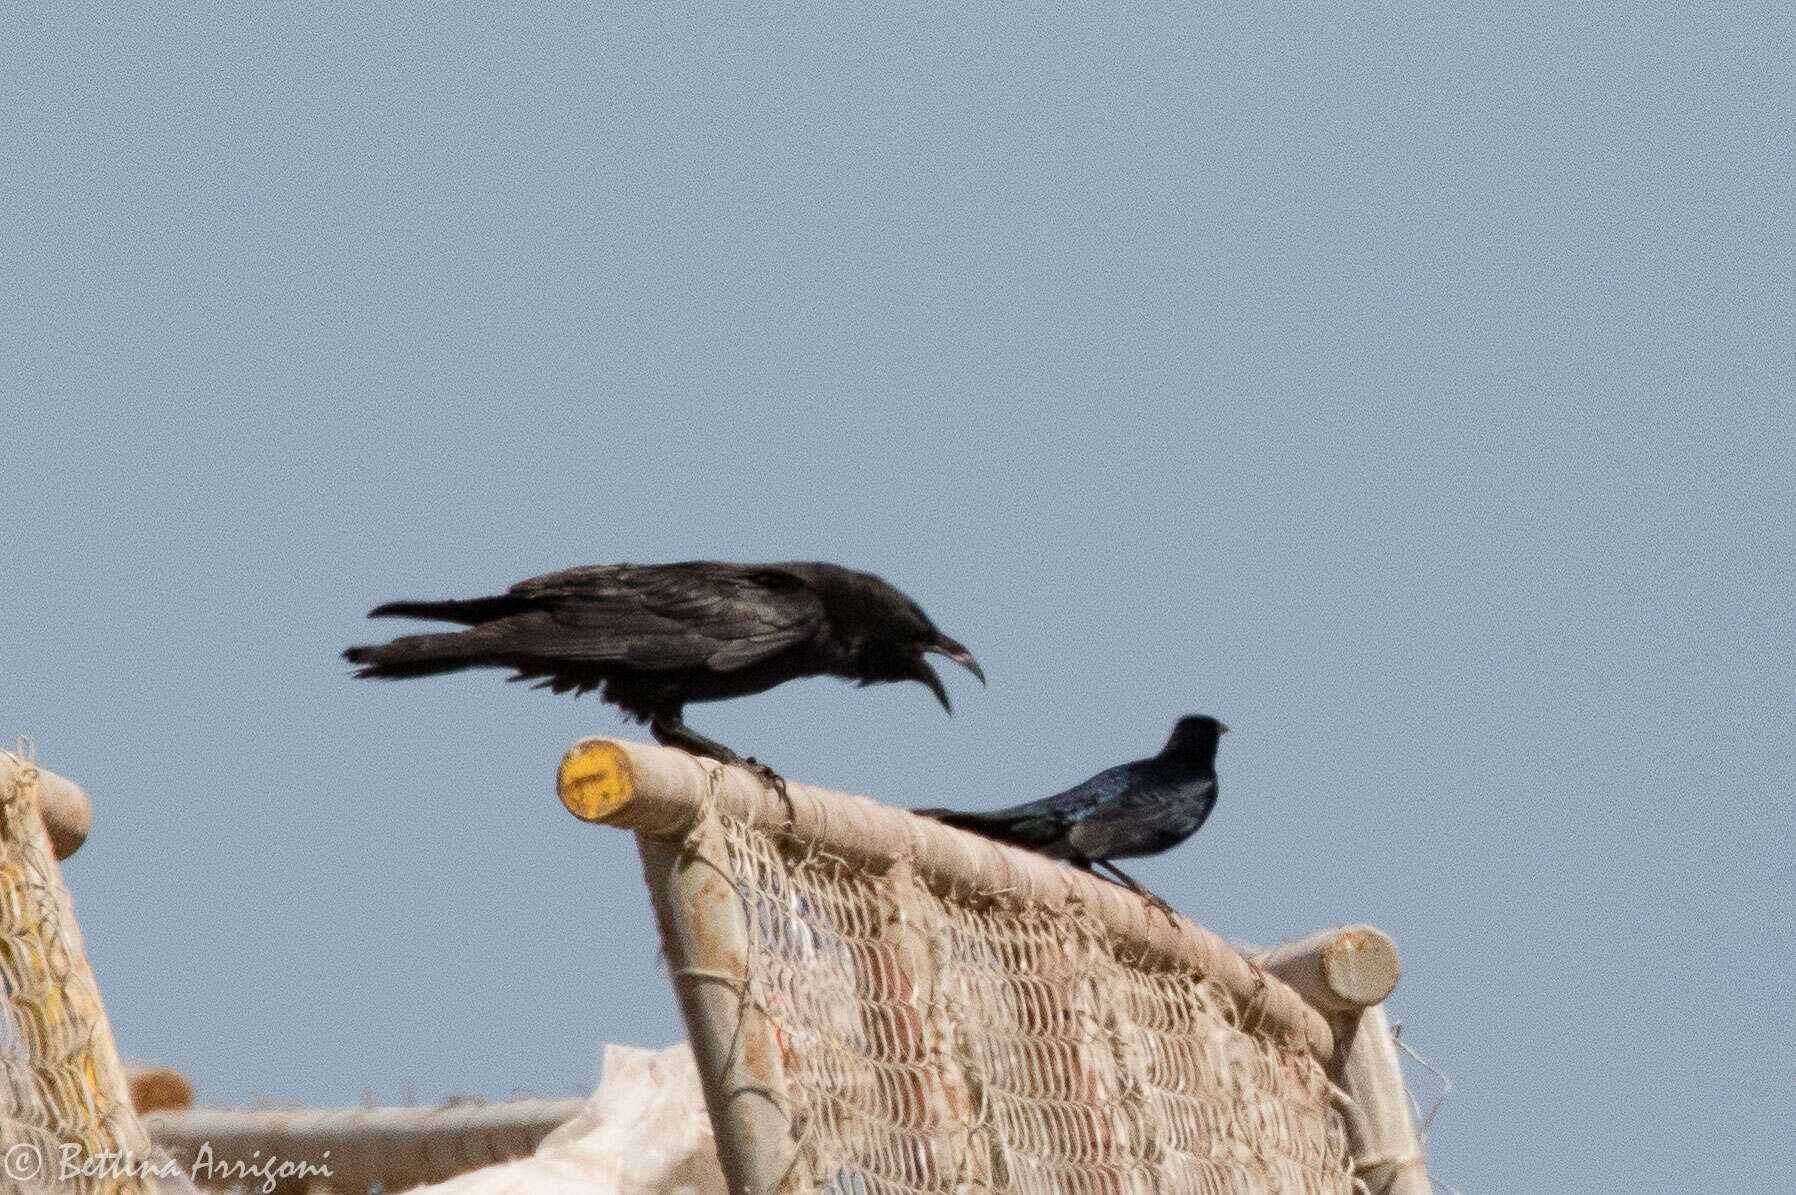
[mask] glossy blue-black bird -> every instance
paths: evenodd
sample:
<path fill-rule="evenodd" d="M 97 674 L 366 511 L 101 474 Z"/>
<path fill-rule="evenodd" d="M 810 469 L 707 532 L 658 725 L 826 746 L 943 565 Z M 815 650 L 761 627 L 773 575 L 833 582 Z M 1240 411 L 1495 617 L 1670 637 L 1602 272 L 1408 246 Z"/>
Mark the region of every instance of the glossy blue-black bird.
<path fill-rule="evenodd" d="M 1111 862 L 1116 859 L 1152 855 L 1174 847 L 1201 828 L 1217 800 L 1218 783 L 1214 765 L 1219 738 L 1228 728 L 1212 716 L 1194 715 L 1179 719 L 1162 751 L 1151 757 L 1112 767 L 1063 792 L 1031 802 L 987 813 L 918 810 L 946 824 L 1066 861 L 1087 870 L 1100 866 L 1133 890 L 1152 896 Z"/>

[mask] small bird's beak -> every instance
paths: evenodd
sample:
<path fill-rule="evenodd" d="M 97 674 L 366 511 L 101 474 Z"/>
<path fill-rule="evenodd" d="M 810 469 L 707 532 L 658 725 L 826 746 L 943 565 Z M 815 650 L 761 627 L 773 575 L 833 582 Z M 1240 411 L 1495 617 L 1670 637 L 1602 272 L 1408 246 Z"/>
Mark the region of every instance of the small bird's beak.
<path fill-rule="evenodd" d="M 1230 728 L 1224 724 L 1218 722 L 1217 724 L 1219 733 L 1228 733 Z"/>
<path fill-rule="evenodd" d="M 944 636 L 938 636 L 936 643 L 924 650 L 941 655 L 969 671 L 985 685 L 986 679 L 981 667 L 969 651 L 961 644 Z M 942 697 L 943 703 L 947 704 L 946 698 Z"/>

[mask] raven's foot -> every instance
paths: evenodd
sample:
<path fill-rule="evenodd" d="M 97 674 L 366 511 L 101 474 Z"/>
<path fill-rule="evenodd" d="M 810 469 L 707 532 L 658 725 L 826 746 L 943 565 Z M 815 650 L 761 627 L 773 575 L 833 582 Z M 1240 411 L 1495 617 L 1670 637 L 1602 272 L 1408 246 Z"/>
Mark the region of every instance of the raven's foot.
<path fill-rule="evenodd" d="M 742 757 L 729 748 L 692 730 L 679 717 L 655 716 L 650 720 L 649 727 L 652 736 L 662 745 L 676 748 L 697 756 L 712 759 L 730 766 L 750 767 L 754 761 Z"/>
<path fill-rule="evenodd" d="M 739 767 L 752 773 L 765 785 L 777 790 L 784 799 L 786 795 L 785 782 L 773 769 L 751 757 L 743 757 L 724 745 L 699 734 L 686 725 L 677 717 L 658 716 L 651 719 L 649 726 L 652 736 L 663 745 L 678 748 L 691 754 L 711 759 L 729 766 Z"/>
<path fill-rule="evenodd" d="M 764 785 L 776 791 L 783 800 L 788 799 L 786 781 L 769 766 L 749 756 L 741 765 L 756 776 Z"/>

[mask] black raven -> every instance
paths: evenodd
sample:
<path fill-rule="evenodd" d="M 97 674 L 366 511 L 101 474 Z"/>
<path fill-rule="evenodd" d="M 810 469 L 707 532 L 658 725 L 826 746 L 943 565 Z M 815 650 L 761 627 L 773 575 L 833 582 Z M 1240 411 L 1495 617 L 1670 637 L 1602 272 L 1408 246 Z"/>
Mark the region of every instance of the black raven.
<path fill-rule="evenodd" d="M 1193 715 L 1179 719 L 1163 749 L 1157 755 L 1107 769 L 1071 789 L 1035 801 L 987 813 L 917 810 L 946 824 L 1067 861 L 1086 870 L 1100 865 L 1132 889 L 1160 902 L 1112 863 L 1114 859 L 1151 855 L 1170 849 L 1197 831 L 1212 810 L 1219 792 L 1214 763 L 1219 738 L 1228 728 L 1214 717 Z"/>
<path fill-rule="evenodd" d="M 912 680 L 925 684 L 951 714 L 948 692 L 924 655 L 936 652 L 985 680 L 981 668 L 965 647 L 938 631 L 915 601 L 876 576 L 822 563 L 744 565 L 702 561 L 642 566 L 625 564 L 578 567 L 521 581 L 502 595 L 464 600 L 389 603 L 372 610 L 369 617 L 408 617 L 460 623 L 468 630 L 401 637 L 383 645 L 350 647 L 343 657 L 361 666 L 357 677 L 406 678 L 487 666 L 514 669 L 512 680 L 533 679 L 555 692 L 602 690 L 601 696 L 650 729 L 657 741 L 729 763 L 748 763 L 727 748 L 694 732 L 681 721 L 685 704 L 755 694 L 801 676 L 831 675 L 866 684 Z"/>

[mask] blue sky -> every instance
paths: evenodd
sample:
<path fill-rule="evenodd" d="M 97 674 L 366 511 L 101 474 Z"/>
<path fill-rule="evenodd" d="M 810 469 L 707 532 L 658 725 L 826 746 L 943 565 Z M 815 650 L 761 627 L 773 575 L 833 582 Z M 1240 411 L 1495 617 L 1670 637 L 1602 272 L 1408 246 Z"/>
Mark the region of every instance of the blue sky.
<path fill-rule="evenodd" d="M 40 760 L 92 791 L 96 835 L 65 869 L 122 1048 L 187 1070 L 205 1101 L 335 1103 L 589 1089 L 603 1040 L 659 1045 L 679 1035 L 629 840 L 570 820 L 551 787 L 558 756 L 582 734 L 630 732 L 606 706 L 504 686 L 496 673 L 378 687 L 350 681 L 336 652 L 384 631 L 360 614 L 390 598 L 474 595 L 577 562 L 825 558 L 886 575 L 980 656 L 992 687 L 955 678 L 952 720 L 917 686 L 859 691 L 819 680 L 691 713 L 694 725 L 805 780 L 906 804 L 996 805 L 1045 793 L 1155 748 L 1180 713 L 1224 717 L 1221 805 L 1200 836 L 1136 874 L 1225 937 L 1267 942 L 1354 920 L 1391 931 L 1407 965 L 1392 1011 L 1456 1087 L 1429 1141 L 1435 1173 L 1464 1190 L 1774 1189 L 1791 1132 L 1792 636 L 1796 262 L 1791 229 L 1792 18 L 1784 5 L 1591 5 L 905 8 L 679 12 L 575 5 L 44 6 L 0 15 L 0 271 L 0 505 L 11 541 L 0 612 L 0 733 L 34 735 Z"/>

